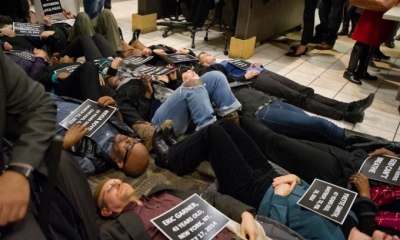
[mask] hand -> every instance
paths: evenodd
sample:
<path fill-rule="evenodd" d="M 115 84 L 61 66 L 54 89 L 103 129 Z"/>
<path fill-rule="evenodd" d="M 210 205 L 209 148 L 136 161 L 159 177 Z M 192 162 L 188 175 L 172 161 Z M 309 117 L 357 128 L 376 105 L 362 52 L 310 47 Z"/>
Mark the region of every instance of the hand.
<path fill-rule="evenodd" d="M 191 52 L 187 49 L 179 49 L 181 50 L 177 50 L 176 53 L 177 54 L 182 54 L 183 55 L 188 54 Z"/>
<path fill-rule="evenodd" d="M 63 144 L 63 148 L 64 150 L 68 150 L 69 149 L 80 141 L 85 136 L 88 131 L 87 127 L 86 127 L 82 125 L 74 124 L 69 128 L 64 137 Z"/>
<path fill-rule="evenodd" d="M 397 155 L 393 152 L 389 150 L 384 148 L 379 148 L 381 149 L 378 149 L 373 152 L 368 154 L 370 156 L 389 155 L 387 156 L 397 157 Z"/>
<path fill-rule="evenodd" d="M 118 57 L 116 57 L 111 63 L 111 68 L 116 69 L 117 69 L 121 66 L 122 62 L 122 58 Z"/>
<path fill-rule="evenodd" d="M 372 240 L 399 240 L 400 238 L 397 236 L 396 235 L 392 236 L 378 230 L 373 231 Z"/>
<path fill-rule="evenodd" d="M 149 99 L 150 99 L 152 94 L 153 94 L 153 89 L 151 83 L 152 85 L 152 77 L 150 75 L 144 74 L 142 74 L 140 80 L 141 80 L 146 92 L 145 93 L 145 97 Z"/>
<path fill-rule="evenodd" d="M 35 48 L 33 49 L 33 53 L 35 57 L 39 57 L 44 59 L 46 61 L 48 60 L 48 56 L 46 52 L 44 50 Z"/>
<path fill-rule="evenodd" d="M 252 63 L 250 67 L 260 67 L 262 64 L 260 62 L 256 61 L 257 62 Z"/>
<path fill-rule="evenodd" d="M 250 70 L 246 72 L 245 76 L 246 80 L 252 79 L 254 77 L 259 75 L 259 72 L 255 70 Z"/>
<path fill-rule="evenodd" d="M 16 172 L 9 171 L 5 171 L 0 177 L 0 226 L 4 226 L 10 223 L 19 221 L 25 217 L 30 197 L 30 187 L 29 182 L 26 177 Z"/>
<path fill-rule="evenodd" d="M 145 56 L 147 56 L 151 54 L 152 52 L 152 50 L 148 48 L 144 48 L 142 51 L 142 55 Z"/>
<path fill-rule="evenodd" d="M 290 191 L 292 191 L 296 185 L 301 183 L 301 181 L 299 177 L 293 174 L 289 174 L 287 175 L 278 177 L 273 179 L 273 184 L 272 182 L 273 187 L 275 187 L 281 184 L 289 184 L 290 186 Z"/>
<path fill-rule="evenodd" d="M 12 45 L 7 42 L 4 42 L 3 49 L 4 47 L 4 51 L 11 51 L 12 49 Z"/>
<path fill-rule="evenodd" d="M 44 24 L 48 26 L 51 26 L 52 24 L 51 19 L 52 21 L 51 15 L 46 15 L 43 13 L 42 12 L 42 16 Z"/>
<path fill-rule="evenodd" d="M 349 181 L 353 184 L 354 184 L 357 189 L 360 196 L 366 197 L 370 199 L 370 186 L 368 178 L 363 174 L 361 173 L 356 173 L 352 175 L 351 175 L 349 179 Z"/>
<path fill-rule="evenodd" d="M 69 11 L 65 9 L 64 8 L 62 13 L 64 16 L 65 17 L 68 19 L 73 19 L 74 18 L 73 14 Z"/>
<path fill-rule="evenodd" d="M 59 60 L 57 56 L 60 54 L 57 52 L 55 54 L 54 52 L 50 60 L 50 64 L 53 66 L 57 64 L 59 64 Z"/>
<path fill-rule="evenodd" d="M 107 107 L 108 106 L 117 107 L 117 103 L 112 97 L 108 96 L 102 96 L 104 97 L 100 97 L 98 101 L 98 105 L 103 108 Z"/>
<path fill-rule="evenodd" d="M 243 237 L 250 240 L 256 240 L 257 237 L 259 233 L 258 230 L 255 220 L 252 214 L 247 211 L 242 213 L 241 218 L 242 218 L 240 230 L 242 237 Z"/>
<path fill-rule="evenodd" d="M 73 58 L 71 58 L 67 55 L 65 55 L 65 56 L 59 59 L 59 63 L 73 63 L 74 62 Z"/>
<path fill-rule="evenodd" d="M 168 54 L 163 50 L 161 49 L 154 49 L 153 52 L 158 55 L 164 56 Z"/>
<path fill-rule="evenodd" d="M 63 81 L 64 80 L 69 77 L 70 74 L 65 72 L 61 72 L 61 73 L 57 75 L 56 79 L 59 80 Z"/>
<path fill-rule="evenodd" d="M 15 37 L 15 32 L 13 30 L 6 28 L 7 29 L 3 29 L 0 33 L 0 37 L 6 36 L 9 37 Z"/>
<path fill-rule="evenodd" d="M 99 81 L 101 86 L 104 86 L 105 85 L 105 81 L 102 75 L 102 74 L 99 73 Z"/>
<path fill-rule="evenodd" d="M 278 185 L 274 187 L 274 194 L 277 195 L 284 196 L 284 197 L 289 195 L 290 194 L 292 190 L 291 191 L 291 186 L 288 184 L 284 183 L 279 185 Z"/>
<path fill-rule="evenodd" d="M 171 73 L 168 74 L 169 80 L 173 81 L 177 80 L 177 72 L 175 68 Z"/>
<path fill-rule="evenodd" d="M 55 31 L 45 31 L 40 34 L 40 39 L 47 39 L 49 37 L 54 35 L 55 33 Z"/>

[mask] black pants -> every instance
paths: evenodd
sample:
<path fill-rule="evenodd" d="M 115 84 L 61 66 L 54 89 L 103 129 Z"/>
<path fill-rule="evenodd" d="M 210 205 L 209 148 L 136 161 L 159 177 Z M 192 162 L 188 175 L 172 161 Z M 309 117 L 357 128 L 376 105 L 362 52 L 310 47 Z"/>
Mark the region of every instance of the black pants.
<path fill-rule="evenodd" d="M 342 19 L 342 15 L 344 3 L 345 0 L 321 0 L 320 4 L 319 9 L 320 24 L 316 26 L 316 36 L 331 45 L 334 45 L 337 39 L 338 35 L 337 35 Z"/>
<path fill-rule="evenodd" d="M 113 49 L 106 39 L 101 35 L 96 33 L 91 37 L 86 35 L 82 35 L 77 39 L 70 44 L 65 50 L 60 53 L 60 57 L 67 55 L 70 57 L 78 57 L 85 56 L 86 61 L 92 62 L 97 59 L 110 57 L 117 57 L 117 53 Z"/>
<path fill-rule="evenodd" d="M 329 98 L 314 93 L 313 89 L 309 87 L 301 85 L 285 77 L 264 69 L 251 84 L 253 87 L 265 93 L 273 95 L 277 97 L 284 98 L 287 102 L 310 112 L 341 121 L 343 112 L 347 111 L 348 103 L 345 103 Z"/>
<path fill-rule="evenodd" d="M 358 150 L 351 153 L 345 151 L 339 148 L 324 144 L 293 139 L 280 134 L 275 133 L 264 125 L 252 117 L 245 115 L 241 117 L 241 123 L 242 127 L 257 144 L 263 153 L 270 161 L 274 162 L 292 173 L 297 175 L 301 178 L 310 183 L 316 178 L 347 188 L 348 177 L 352 174 L 358 171 L 362 163 L 368 156 L 366 152 L 362 150 Z"/>
<path fill-rule="evenodd" d="M 209 160 L 218 180 L 219 188 L 219 192 L 229 195 L 257 209 L 266 191 L 271 185 L 273 178 L 279 176 L 269 163 L 266 158 L 251 138 L 238 126 L 230 120 L 221 120 L 216 123 L 210 125 L 202 129 L 191 135 L 182 141 L 172 146 L 169 150 L 168 157 L 170 169 L 180 175 L 186 174 L 192 171 L 204 160 Z"/>
<path fill-rule="evenodd" d="M 315 15 L 315 11 L 318 1 L 319 0 L 306 0 L 305 3 L 305 7 L 303 13 L 303 31 L 301 41 L 301 45 L 307 45 L 313 37 L 314 29 Z"/>

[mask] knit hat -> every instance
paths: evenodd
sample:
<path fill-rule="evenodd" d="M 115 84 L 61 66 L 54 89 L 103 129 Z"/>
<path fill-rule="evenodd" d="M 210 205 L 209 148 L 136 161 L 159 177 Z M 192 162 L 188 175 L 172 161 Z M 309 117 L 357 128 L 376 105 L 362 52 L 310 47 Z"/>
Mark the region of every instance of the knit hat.
<path fill-rule="evenodd" d="M 96 208 L 100 208 L 101 207 L 100 204 L 102 204 L 98 202 L 99 200 L 101 191 L 105 183 L 111 179 L 112 178 L 106 177 L 104 180 L 100 181 L 98 185 L 96 187 L 93 194 L 93 197 Z"/>

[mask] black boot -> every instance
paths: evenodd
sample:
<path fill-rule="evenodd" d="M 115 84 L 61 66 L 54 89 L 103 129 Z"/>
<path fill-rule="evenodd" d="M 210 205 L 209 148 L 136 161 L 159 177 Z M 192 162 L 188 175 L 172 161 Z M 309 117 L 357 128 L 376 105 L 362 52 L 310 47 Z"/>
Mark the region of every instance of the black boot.
<path fill-rule="evenodd" d="M 129 42 L 128 44 L 130 45 L 135 41 L 139 39 L 140 33 L 141 30 L 139 28 L 137 29 L 133 32 L 132 38 Z"/>
<path fill-rule="evenodd" d="M 343 112 L 342 117 L 342 119 L 348 122 L 353 123 L 361 123 L 363 121 L 364 117 L 364 112 Z"/>
<path fill-rule="evenodd" d="M 152 142 L 153 146 L 153 148 L 157 156 L 155 159 L 155 164 L 160 167 L 168 169 L 170 169 L 167 158 L 169 149 L 169 147 L 165 141 L 164 140 L 164 136 L 163 130 L 159 127 L 157 127 L 154 133 Z"/>
<path fill-rule="evenodd" d="M 349 62 L 348 67 L 345 72 L 344 71 L 343 77 L 349 81 L 358 85 L 361 85 L 362 83 L 356 74 L 356 72 L 360 58 L 364 50 L 364 46 L 366 45 L 358 42 L 357 41 L 352 50 Z"/>
<path fill-rule="evenodd" d="M 370 93 L 368 97 L 364 99 L 356 101 L 349 103 L 348 108 L 348 112 L 363 112 L 369 107 L 370 107 L 374 99 L 374 93 Z"/>
<path fill-rule="evenodd" d="M 343 26 L 341 30 L 342 31 L 339 31 L 337 35 L 340 36 L 344 36 L 348 35 L 349 31 L 349 30 L 348 26 Z"/>
<path fill-rule="evenodd" d="M 348 150 L 361 149 L 365 150 L 367 152 L 371 152 L 377 149 L 382 148 L 386 148 L 392 151 L 398 151 L 400 146 L 399 142 L 390 141 L 386 139 L 379 137 L 346 129 L 345 128 L 344 148 Z"/>
<path fill-rule="evenodd" d="M 358 85 L 362 85 L 362 83 L 358 76 L 357 77 L 356 73 L 351 71 L 347 69 L 344 73 L 343 76 L 344 78 L 353 83 Z"/>
<path fill-rule="evenodd" d="M 172 125 L 168 125 L 164 130 L 164 132 L 163 137 L 166 143 L 170 146 L 174 145 L 174 144 L 178 143 L 178 141 L 174 133 L 174 129 Z"/>
<path fill-rule="evenodd" d="M 361 56 L 358 68 L 356 73 L 360 79 L 371 80 L 369 81 L 374 81 L 378 80 L 378 77 L 370 75 L 367 71 L 368 67 L 368 65 L 373 54 L 376 50 L 375 47 L 369 46 L 366 50 L 365 54 L 364 51 Z"/>

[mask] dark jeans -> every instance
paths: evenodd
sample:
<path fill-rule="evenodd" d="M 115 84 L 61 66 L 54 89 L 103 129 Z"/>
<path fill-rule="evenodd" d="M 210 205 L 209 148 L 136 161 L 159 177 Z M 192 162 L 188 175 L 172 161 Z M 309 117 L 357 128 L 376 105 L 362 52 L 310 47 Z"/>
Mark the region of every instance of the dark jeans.
<path fill-rule="evenodd" d="M 92 62 L 101 58 L 113 57 L 117 57 L 117 53 L 113 49 L 106 39 L 101 35 L 96 33 L 91 37 L 86 35 L 82 35 L 71 43 L 65 50 L 60 53 L 59 57 L 62 57 L 66 55 L 70 57 L 79 57 L 84 56 L 87 61 Z"/>
<path fill-rule="evenodd" d="M 170 169 L 180 175 L 186 174 L 192 171 L 204 160 L 209 160 L 218 180 L 219 188 L 219 192 L 229 195 L 257 209 L 266 191 L 271 185 L 273 178 L 279 176 L 269 163 L 266 158 L 251 138 L 238 126 L 233 121 L 224 119 L 202 129 L 191 135 L 182 141 L 170 147 L 168 156 Z"/>
<path fill-rule="evenodd" d="M 318 0 L 305 0 L 305 6 L 303 14 L 303 31 L 301 41 L 301 45 L 306 45 L 309 43 L 313 36 L 314 30 L 315 14 L 315 10 L 318 2 Z"/>
<path fill-rule="evenodd" d="M 320 24 L 316 28 L 316 37 L 327 42 L 329 45 L 334 45 L 336 41 L 338 36 L 337 34 L 342 20 L 343 8 L 345 0 L 320 0 L 319 10 Z"/>
<path fill-rule="evenodd" d="M 348 179 L 350 175 L 357 172 L 363 162 L 368 156 L 366 152 L 362 150 L 358 150 L 350 153 L 336 147 L 319 143 L 298 140 L 290 138 L 280 134 L 275 133 L 264 125 L 252 117 L 245 115 L 241 117 L 241 125 L 243 129 L 259 147 L 264 154 L 268 159 L 284 168 L 288 171 L 299 176 L 302 179 L 310 183 L 316 178 L 347 188 Z"/>
<path fill-rule="evenodd" d="M 338 120 L 342 119 L 342 113 L 347 110 L 348 104 L 329 98 L 314 93 L 313 89 L 299 84 L 285 77 L 264 69 L 256 79 L 255 78 L 251 84 L 253 87 L 265 93 L 273 95 L 280 98 L 284 98 L 287 102 L 308 111 L 327 117 Z"/>
<path fill-rule="evenodd" d="M 111 0 L 105 0 L 104 3 L 104 8 L 109 9 L 111 9 Z"/>

